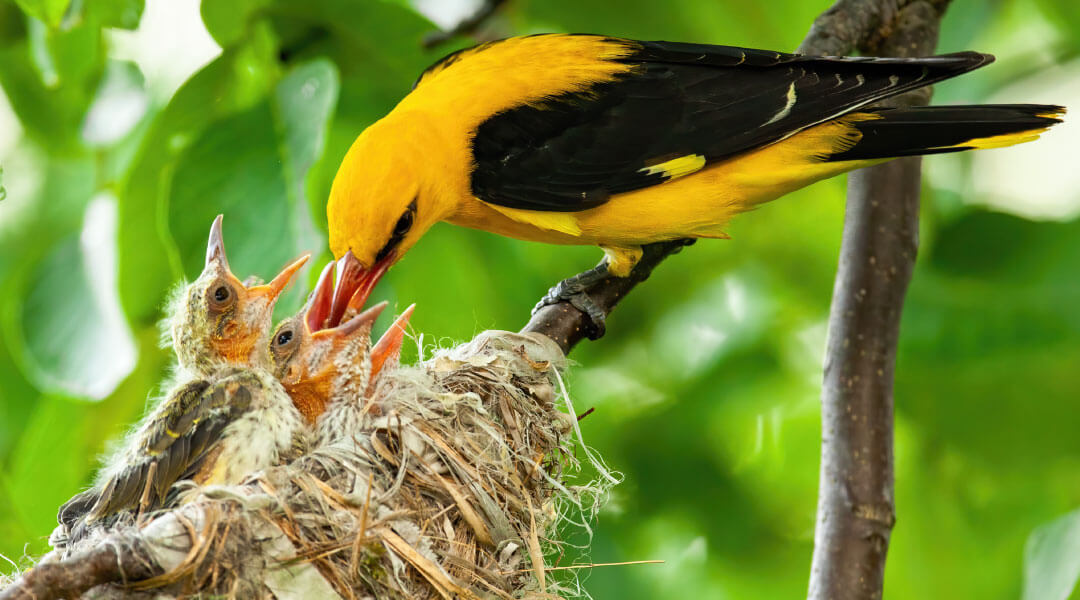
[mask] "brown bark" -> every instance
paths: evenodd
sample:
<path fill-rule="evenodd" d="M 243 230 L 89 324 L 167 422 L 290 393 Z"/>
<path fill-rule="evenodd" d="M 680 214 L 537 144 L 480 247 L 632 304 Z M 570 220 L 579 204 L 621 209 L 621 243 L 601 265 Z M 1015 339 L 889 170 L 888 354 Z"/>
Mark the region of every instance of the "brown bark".
<path fill-rule="evenodd" d="M 643 256 L 628 277 L 622 278 L 609 275 L 588 289 L 587 294 L 606 314 L 610 314 L 619 301 L 638 284 L 646 280 L 657 265 L 670 255 L 677 253 L 694 240 L 674 240 L 645 246 Z M 580 341 L 587 338 L 591 324 L 586 315 L 566 302 L 546 306 L 535 312 L 522 331 L 541 333 L 552 339 L 567 353 Z"/>
<path fill-rule="evenodd" d="M 137 549 L 130 546 L 103 542 L 91 549 L 60 562 L 41 564 L 24 573 L 17 582 L 0 593 L 0 600 L 40 600 L 54 598 L 77 598 L 91 588 L 107 583 L 143 580 L 158 574 L 151 561 Z"/>
<path fill-rule="evenodd" d="M 849 176 L 845 224 L 830 315 L 822 398 L 822 443 L 817 522 L 808 597 L 812 600 L 882 598 L 887 547 L 895 520 L 893 473 L 893 389 L 895 358 L 904 296 L 913 270 L 917 250 L 921 159 L 915 156 L 855 172 Z M 932 55 L 937 41 L 939 22 L 947 3 L 916 0 L 897 10 L 890 21 L 880 23 L 883 36 L 872 36 L 858 46 L 865 51 L 884 56 L 910 57 Z M 927 104 L 930 96 L 928 88 L 890 100 L 891 105 Z M 844 17 L 831 10 L 822 17 L 833 24 Z M 820 39 L 829 48 L 835 47 L 835 37 Z"/>

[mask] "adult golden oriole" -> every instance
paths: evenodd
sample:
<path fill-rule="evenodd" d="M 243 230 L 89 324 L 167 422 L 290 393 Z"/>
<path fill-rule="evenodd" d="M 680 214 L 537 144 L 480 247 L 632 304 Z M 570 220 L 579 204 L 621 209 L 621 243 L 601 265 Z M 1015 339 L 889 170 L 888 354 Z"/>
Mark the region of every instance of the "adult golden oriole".
<path fill-rule="evenodd" d="M 733 215 L 827 177 L 896 157 L 1005 146 L 1033 140 L 1064 114 L 1062 106 L 1022 104 L 865 109 L 874 102 L 973 70 L 994 60 L 989 54 L 966 52 L 923 58 L 820 57 L 715 45 L 637 41 L 594 35 L 543 34 L 491 42 L 451 54 L 424 71 L 410 92 L 388 115 L 362 132 L 347 152 L 333 183 L 327 209 L 331 250 L 353 267 L 345 268 L 332 316 L 341 317 L 354 289 L 366 290 L 436 222 L 445 221 L 525 240 L 601 246 L 607 257 L 593 275 L 627 276 L 640 257 L 642 244 L 681 238 L 720 238 Z"/>

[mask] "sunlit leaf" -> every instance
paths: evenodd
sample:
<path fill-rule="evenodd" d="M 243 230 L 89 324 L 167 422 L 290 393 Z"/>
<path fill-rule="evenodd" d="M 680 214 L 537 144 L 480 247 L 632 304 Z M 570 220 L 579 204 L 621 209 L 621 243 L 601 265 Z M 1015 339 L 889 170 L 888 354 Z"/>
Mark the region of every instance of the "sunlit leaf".
<path fill-rule="evenodd" d="M 145 0 L 84 0 L 82 4 L 84 17 L 92 23 L 104 27 L 111 27 L 125 29 L 135 29 L 139 24 L 144 8 Z"/>
<path fill-rule="evenodd" d="M 270 0 L 203 0 L 200 5 L 200 12 L 204 23 L 208 31 L 217 43 L 223 48 L 231 46 L 242 37 L 254 12 L 269 3 Z"/>
<path fill-rule="evenodd" d="M 133 129 L 146 114 L 149 108 L 149 96 L 145 89 L 142 75 L 135 64 L 129 62 L 109 61 L 99 89 L 87 112 L 81 131 L 82 139 L 89 145 L 98 147 L 111 145 L 123 138 Z"/>
<path fill-rule="evenodd" d="M 119 244 L 121 298 L 129 318 L 142 325 L 152 324 L 158 317 L 158 309 L 172 283 L 185 275 L 177 248 L 161 226 L 169 208 L 169 195 L 177 163 L 186 148 L 215 120 L 247 109 L 266 98 L 278 75 L 272 36 L 264 29 L 255 28 L 246 44 L 227 50 L 183 85 L 153 124 L 120 195 L 120 221 Z M 206 206 L 208 212 L 215 209 L 199 200 L 200 206 Z M 232 141 L 232 145 L 246 145 L 246 142 Z"/>
<path fill-rule="evenodd" d="M 67 395 L 99 400 L 110 394 L 135 365 L 135 347 L 123 318 L 116 293 L 115 200 L 103 197 L 89 205 L 81 236 L 59 244 L 34 272 L 23 305 L 22 326 L 30 360 L 40 388 L 61 391 Z"/>
<path fill-rule="evenodd" d="M 339 93 L 339 78 L 337 69 L 332 62 L 324 59 L 317 59 L 312 62 L 298 66 L 279 82 L 274 97 L 274 112 L 279 147 L 284 163 L 286 190 L 293 213 L 288 224 L 297 237 L 298 247 L 318 253 L 325 245 L 325 239 L 313 224 L 307 196 L 308 171 L 323 155 L 329 126 Z"/>
<path fill-rule="evenodd" d="M 1024 583 L 1023 600 L 1067 600 L 1075 588 L 1080 575 L 1080 510 L 1070 513 L 1036 529 L 1029 538 L 1025 549 L 1024 564 Z"/>
<path fill-rule="evenodd" d="M 78 133 L 86 110 L 96 92 L 103 68 L 101 33 L 99 28 L 87 26 L 77 27 L 67 30 L 51 30 L 36 21 L 30 21 L 26 36 L 13 44 L 0 47 L 0 82 L 24 130 L 41 145 L 70 152 L 78 143 Z"/>
<path fill-rule="evenodd" d="M 71 0 L 15 0 L 18 5 L 25 11 L 27 15 L 40 20 L 51 27 L 58 27 L 62 20 Z"/>

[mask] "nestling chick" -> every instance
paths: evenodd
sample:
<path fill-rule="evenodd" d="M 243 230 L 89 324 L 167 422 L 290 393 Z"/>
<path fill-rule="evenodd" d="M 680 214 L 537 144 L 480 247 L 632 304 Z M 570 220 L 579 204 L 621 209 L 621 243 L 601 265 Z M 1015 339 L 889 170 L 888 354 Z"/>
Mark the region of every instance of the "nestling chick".
<path fill-rule="evenodd" d="M 344 321 L 338 326 L 326 328 L 334 291 L 332 262 L 326 266 L 315 289 L 303 311 L 278 325 L 271 342 L 271 353 L 275 373 L 307 422 L 315 427 L 315 446 L 331 442 L 358 430 L 368 409 L 366 403 L 374 382 L 389 360 L 397 360 L 407 323 L 414 307 L 410 306 L 393 324 L 373 347 L 370 341 L 370 331 L 373 323 L 386 306 L 385 301 L 357 314 L 357 306 L 350 305 L 344 312 Z M 362 304 L 366 297 L 354 304 Z"/>
<path fill-rule="evenodd" d="M 297 456 L 306 448 L 307 427 L 283 388 L 269 370 L 268 340 L 273 306 L 283 289 L 307 259 L 307 255 L 288 266 L 268 284 L 246 287 L 230 271 L 221 234 L 221 215 L 216 218 L 211 228 L 204 271 L 185 291 L 172 318 L 171 331 L 180 369 L 177 383 L 126 442 L 126 448 L 111 459 L 95 487 L 74 497 L 59 510 L 60 528 L 83 527 L 124 510 L 144 511 L 175 503 L 178 493 L 172 485 L 186 479 L 200 485 L 237 483 L 251 473 Z"/>
<path fill-rule="evenodd" d="M 307 255 L 289 265 L 268 284 L 246 287 L 232 272 L 227 261 L 221 228 L 222 218 L 219 214 L 211 228 L 204 269 L 197 280 L 189 285 L 174 307 L 170 330 L 179 365 L 183 369 L 197 375 L 207 375 L 223 364 L 257 366 L 264 367 L 269 364 L 266 352 L 274 306 L 279 295 L 307 260 Z"/>

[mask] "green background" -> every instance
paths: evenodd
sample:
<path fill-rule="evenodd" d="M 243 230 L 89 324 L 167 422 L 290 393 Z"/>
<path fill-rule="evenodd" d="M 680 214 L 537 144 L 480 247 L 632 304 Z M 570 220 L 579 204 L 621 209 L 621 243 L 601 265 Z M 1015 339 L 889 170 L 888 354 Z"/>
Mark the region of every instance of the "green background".
<path fill-rule="evenodd" d="M 0 0 L 0 128 L 3 196 L 0 206 L 0 553 L 19 564 L 46 549 L 57 506 L 91 481 L 97 456 L 139 416 L 168 369 L 171 353 L 158 347 L 157 321 L 165 294 L 179 279 L 197 275 L 210 220 L 223 211 L 230 259 L 238 274 L 267 276 L 305 249 L 326 260 L 324 201 L 336 168 L 353 137 L 394 105 L 425 66 L 467 39 L 427 52 L 420 42 L 435 27 L 406 2 L 202 0 L 201 19 L 221 52 L 177 86 L 142 68 L 123 41 L 154 8 L 140 0 Z M 818 476 L 820 374 L 827 316 L 843 217 L 843 179 L 838 177 L 738 218 L 729 241 L 703 241 L 667 262 L 611 316 L 607 338 L 577 348 L 568 380 L 578 410 L 597 409 L 581 423 L 587 439 L 624 478 L 596 523 L 588 556 L 563 556 L 560 564 L 663 559 L 665 564 L 599 568 L 581 576 L 594 598 L 794 598 L 806 594 Z M 1069 124 L 1027 147 L 929 159 L 925 177 L 920 256 L 904 313 L 896 381 L 897 523 L 889 556 L 886 586 L 888 598 L 1068 598 L 1080 570 L 1080 478 L 1080 193 L 1080 137 Z M 427 348 L 467 339 L 484 328 L 518 329 L 548 285 L 597 261 L 596 249 L 540 246 L 440 224 L 391 272 L 375 294 L 401 307 L 416 301 L 415 328 Z M 1080 10 L 1075 0 L 956 0 L 943 26 L 941 52 L 975 49 L 998 54 L 997 64 L 937 87 L 936 102 L 1041 101 L 1067 104 L 1080 98 Z M 544 31 L 583 31 L 631 37 L 794 49 L 826 2 L 513 0 L 483 31 L 497 36 Z M 138 120 L 130 128 L 95 115 L 125 102 Z M 280 307 L 280 316 L 297 308 L 303 290 L 294 289 Z"/>

